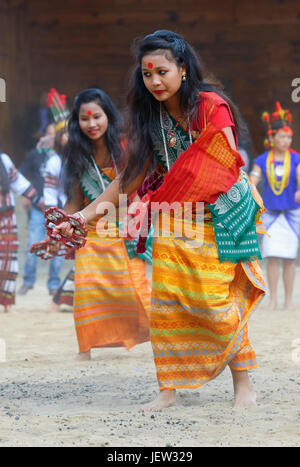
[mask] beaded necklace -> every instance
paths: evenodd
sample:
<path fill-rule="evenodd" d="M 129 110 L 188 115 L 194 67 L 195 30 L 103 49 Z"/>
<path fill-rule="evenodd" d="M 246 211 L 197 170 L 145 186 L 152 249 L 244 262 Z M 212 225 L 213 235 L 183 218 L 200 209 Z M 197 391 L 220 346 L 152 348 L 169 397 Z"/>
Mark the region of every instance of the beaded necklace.
<path fill-rule="evenodd" d="M 283 170 L 283 174 L 281 180 L 278 180 L 275 172 L 275 168 L 274 155 L 273 150 L 270 150 L 267 159 L 267 177 L 271 188 L 274 194 L 278 196 L 281 195 L 284 190 L 288 185 L 289 181 L 291 166 L 291 159 L 290 152 L 286 150 L 284 157 Z"/>
<path fill-rule="evenodd" d="M 176 145 L 177 141 L 176 134 L 176 130 L 177 126 L 183 122 L 183 117 L 180 116 L 177 121 L 174 128 L 170 128 L 168 119 L 167 114 L 164 110 L 162 113 L 162 115 L 164 119 L 164 126 L 167 131 L 168 135 L 168 146 L 173 147 Z"/>
<path fill-rule="evenodd" d="M 94 158 L 92 154 L 90 156 L 94 167 L 97 174 L 99 180 L 101 184 L 103 192 L 106 190 L 106 189 L 103 178 Z M 115 160 L 112 153 L 110 156 L 112 160 L 116 173 L 118 176 L 118 171 L 117 166 Z"/>
<path fill-rule="evenodd" d="M 161 102 L 160 104 L 160 123 L 163 140 L 164 148 L 166 159 L 167 167 L 169 171 L 170 168 L 166 138 L 164 132 L 163 115 Z M 175 135 L 177 126 L 180 124 L 180 121 L 177 121 L 175 127 L 171 130 L 169 129 L 169 125 L 165 124 L 165 128 L 170 136 L 169 139 L 168 144 L 171 148 L 172 147 L 177 143 L 177 139 Z M 189 117 L 188 115 L 188 131 L 190 143 L 191 144 L 193 143 L 191 133 L 191 131 Z M 166 112 L 165 115 L 165 122 L 167 121 L 167 124 L 168 123 Z"/>

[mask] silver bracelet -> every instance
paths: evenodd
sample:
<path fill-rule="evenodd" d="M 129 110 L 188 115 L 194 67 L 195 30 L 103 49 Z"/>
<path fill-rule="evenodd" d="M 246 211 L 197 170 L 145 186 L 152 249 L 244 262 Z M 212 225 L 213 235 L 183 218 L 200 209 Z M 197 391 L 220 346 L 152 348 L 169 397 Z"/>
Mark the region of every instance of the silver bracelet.
<path fill-rule="evenodd" d="M 86 218 L 81 211 L 76 212 L 74 215 L 77 215 L 81 218 L 85 225 L 87 224 L 87 220 Z"/>
<path fill-rule="evenodd" d="M 259 173 L 255 171 L 251 171 L 250 176 L 252 175 L 255 176 L 260 177 L 260 173 Z"/>

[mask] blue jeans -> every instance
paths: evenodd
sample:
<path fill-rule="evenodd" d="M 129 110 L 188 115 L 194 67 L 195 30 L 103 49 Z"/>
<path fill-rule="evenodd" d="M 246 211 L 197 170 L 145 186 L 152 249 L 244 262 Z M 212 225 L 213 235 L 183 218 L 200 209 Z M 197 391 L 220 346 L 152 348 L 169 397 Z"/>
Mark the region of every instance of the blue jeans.
<path fill-rule="evenodd" d="M 28 232 L 28 246 L 24 271 L 24 284 L 30 287 L 33 287 L 36 280 L 36 273 L 38 256 L 30 253 L 29 250 L 30 246 L 34 243 L 46 239 L 46 233 L 44 213 L 40 210 L 32 207 L 29 213 Z M 49 261 L 50 265 L 49 270 L 49 275 L 47 285 L 49 290 L 56 290 L 60 287 L 61 281 L 59 275 L 62 265 L 63 257 L 55 257 Z"/>

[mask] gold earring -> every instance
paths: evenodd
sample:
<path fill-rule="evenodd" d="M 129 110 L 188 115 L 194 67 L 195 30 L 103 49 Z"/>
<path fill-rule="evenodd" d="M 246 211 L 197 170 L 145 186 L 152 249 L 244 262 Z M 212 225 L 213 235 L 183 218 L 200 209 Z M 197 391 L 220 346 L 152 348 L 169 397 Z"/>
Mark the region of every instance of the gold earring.
<path fill-rule="evenodd" d="M 184 73 L 183 71 L 182 77 L 182 81 L 186 81 L 187 76 L 185 71 Z"/>

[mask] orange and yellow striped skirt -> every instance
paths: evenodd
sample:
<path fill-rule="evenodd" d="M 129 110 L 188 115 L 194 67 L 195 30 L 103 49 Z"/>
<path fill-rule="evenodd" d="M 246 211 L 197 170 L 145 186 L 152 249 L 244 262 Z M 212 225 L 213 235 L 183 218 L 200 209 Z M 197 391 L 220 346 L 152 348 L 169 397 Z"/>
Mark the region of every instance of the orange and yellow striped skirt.
<path fill-rule="evenodd" d="M 202 224 L 203 232 L 203 239 L 201 243 L 174 236 L 174 224 L 168 237 L 168 231 L 160 230 L 160 235 L 153 238 L 153 269 L 150 332 L 158 381 L 160 389 L 197 388 L 215 377 L 228 365 L 234 370 L 249 370 L 257 367 L 256 355 L 248 339 L 248 319 L 257 304 L 264 295 L 265 288 L 259 262 L 241 263 L 219 262 L 213 226 L 208 214 Z"/>
<path fill-rule="evenodd" d="M 149 340 L 149 323 L 151 292 L 146 275 L 145 263 L 138 258 L 129 259 L 126 250 L 123 239 L 99 236 L 96 230 L 96 221 L 89 225 L 86 245 L 77 251 L 75 257 L 75 281 L 74 304 L 74 318 L 79 348 L 79 352 L 84 352 L 96 347 L 116 347 L 123 346 L 129 350 L 135 345 Z"/>

